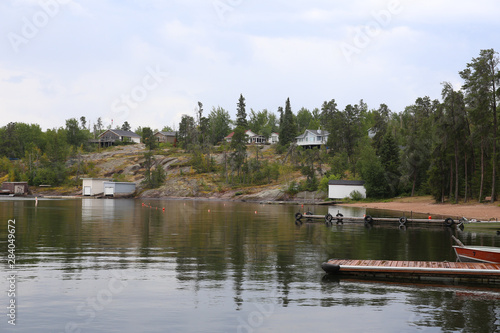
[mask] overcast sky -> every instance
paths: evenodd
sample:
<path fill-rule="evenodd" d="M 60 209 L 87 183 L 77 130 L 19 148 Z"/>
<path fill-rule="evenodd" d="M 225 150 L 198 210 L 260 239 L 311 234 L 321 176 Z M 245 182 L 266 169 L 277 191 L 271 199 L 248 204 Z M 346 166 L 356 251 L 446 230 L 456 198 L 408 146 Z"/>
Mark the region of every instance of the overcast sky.
<path fill-rule="evenodd" d="M 245 97 L 247 109 L 276 111 L 289 97 L 295 114 L 302 106 L 311 110 L 321 107 L 324 101 L 335 99 L 341 109 L 362 99 L 374 110 L 383 102 L 394 112 L 400 112 L 417 98 L 425 96 L 440 100 L 441 82 L 450 81 L 458 89 L 462 83 L 458 73 L 483 49 L 500 50 L 500 1 L 428 0 L 349 0 L 65 0 L 0 0 L 1 36 L 0 47 L 0 127 L 12 122 L 39 123 L 43 129 L 65 126 L 65 119 L 84 117 L 93 124 L 101 116 L 105 125 L 121 126 L 126 119 L 133 128 L 149 126 L 160 129 L 165 125 L 177 128 L 182 114 L 194 115 L 198 100 L 204 104 L 205 116 L 213 107 L 222 106 L 234 118 L 240 92 Z"/>

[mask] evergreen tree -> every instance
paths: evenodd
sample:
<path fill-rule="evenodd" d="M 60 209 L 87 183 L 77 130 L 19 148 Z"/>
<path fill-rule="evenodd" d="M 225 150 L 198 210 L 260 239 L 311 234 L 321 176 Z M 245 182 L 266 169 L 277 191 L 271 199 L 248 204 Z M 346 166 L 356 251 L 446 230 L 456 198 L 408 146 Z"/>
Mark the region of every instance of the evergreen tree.
<path fill-rule="evenodd" d="M 194 140 L 195 122 L 193 117 L 187 115 L 183 115 L 181 121 L 179 125 L 178 138 L 180 144 L 183 149 L 188 149 L 188 147 Z"/>
<path fill-rule="evenodd" d="M 297 127 L 295 117 L 291 109 L 290 102 L 289 98 L 287 98 L 284 111 L 283 118 L 280 130 L 280 138 L 279 142 L 281 146 L 287 146 L 291 143 L 295 142 L 295 139 L 297 135 Z"/>
<path fill-rule="evenodd" d="M 399 170 L 400 164 L 399 148 L 393 136 L 390 132 L 387 132 L 382 141 L 379 148 L 379 155 L 381 163 L 384 169 L 385 178 L 389 186 L 390 194 L 391 197 L 397 195 L 399 187 L 399 180 L 401 175 Z"/>
<path fill-rule="evenodd" d="M 247 117 L 245 109 L 245 99 L 241 94 L 239 100 L 237 104 L 237 115 L 236 126 L 231 142 L 230 148 L 233 149 L 233 153 L 231 155 L 231 159 L 232 169 L 237 171 L 238 178 L 241 183 L 242 180 L 241 175 L 242 177 L 241 171 L 243 167 L 247 167 L 243 164 L 245 163 L 247 137 L 246 132 L 248 124 L 246 117 Z"/>
<path fill-rule="evenodd" d="M 129 121 L 125 121 L 122 126 L 121 129 L 125 131 L 130 131 L 131 129 L 131 125 L 127 122 Z"/>
<path fill-rule="evenodd" d="M 496 198 L 496 173 L 498 161 L 497 153 L 498 137 L 497 102 L 500 92 L 498 88 L 500 84 L 500 75 L 498 67 L 499 59 L 496 52 L 491 48 L 486 50 L 481 50 L 479 58 L 473 58 L 471 63 L 468 63 L 466 69 L 460 72 L 460 75 L 465 82 L 463 86 L 465 93 L 467 103 L 472 110 L 473 116 L 475 119 L 479 120 L 478 125 L 484 133 L 488 133 L 490 135 L 481 134 L 480 142 L 481 148 L 481 178 L 483 181 L 485 174 L 485 168 L 484 161 L 486 150 L 488 146 L 487 141 L 491 141 L 491 150 L 489 151 L 491 158 L 491 202 L 494 202 Z M 481 201 L 482 190 L 479 198 Z"/>
<path fill-rule="evenodd" d="M 144 127 L 142 130 L 142 140 L 143 142 L 149 150 L 153 150 L 155 149 L 157 145 L 157 141 L 155 137 L 154 138 L 154 134 L 150 127 Z"/>
<path fill-rule="evenodd" d="M 237 104 L 237 112 L 236 116 L 237 118 L 236 122 L 236 126 L 239 126 L 247 130 L 248 128 L 247 116 L 245 107 L 246 107 L 245 103 L 245 99 L 241 93 Z"/>

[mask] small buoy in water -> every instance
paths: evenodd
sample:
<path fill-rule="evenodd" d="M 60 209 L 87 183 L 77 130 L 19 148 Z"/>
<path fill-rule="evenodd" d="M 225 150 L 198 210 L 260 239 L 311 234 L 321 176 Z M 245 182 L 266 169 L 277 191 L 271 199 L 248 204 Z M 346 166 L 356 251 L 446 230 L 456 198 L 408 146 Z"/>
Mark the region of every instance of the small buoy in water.
<path fill-rule="evenodd" d="M 208 209 L 208 213 L 210 213 L 210 209 Z"/>
<path fill-rule="evenodd" d="M 255 211 L 255 214 L 257 214 L 257 211 Z"/>
<path fill-rule="evenodd" d="M 165 211 L 165 210 L 164 206 L 162 210 Z"/>

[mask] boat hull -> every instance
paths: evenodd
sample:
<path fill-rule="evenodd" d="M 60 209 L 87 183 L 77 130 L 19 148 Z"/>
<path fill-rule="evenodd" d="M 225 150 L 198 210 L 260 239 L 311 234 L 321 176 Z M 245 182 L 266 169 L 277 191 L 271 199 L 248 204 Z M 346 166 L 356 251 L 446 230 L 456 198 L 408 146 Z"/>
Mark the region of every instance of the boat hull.
<path fill-rule="evenodd" d="M 475 262 L 496 263 L 500 263 L 500 248 L 490 247 L 471 247 L 463 246 L 465 247 L 457 246 L 453 246 L 454 249 L 459 261 L 466 262 Z"/>

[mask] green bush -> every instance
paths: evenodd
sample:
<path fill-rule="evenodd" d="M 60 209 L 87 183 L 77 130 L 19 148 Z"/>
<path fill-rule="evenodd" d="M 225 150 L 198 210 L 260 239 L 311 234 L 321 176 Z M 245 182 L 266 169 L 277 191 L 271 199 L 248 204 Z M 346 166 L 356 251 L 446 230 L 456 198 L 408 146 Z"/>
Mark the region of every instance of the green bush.
<path fill-rule="evenodd" d="M 65 182 L 67 177 L 67 173 L 66 168 L 62 165 L 58 164 L 51 167 L 44 167 L 37 170 L 35 175 L 33 179 L 33 185 L 38 186 L 43 184 L 46 185 L 50 185 L 55 186 L 60 185 Z"/>
<path fill-rule="evenodd" d="M 350 194 L 350 199 L 355 201 L 359 201 L 363 199 L 364 198 L 362 194 L 358 191 L 357 190 L 353 190 Z"/>
<path fill-rule="evenodd" d="M 291 181 L 288 186 L 288 187 L 285 192 L 286 193 L 292 196 L 300 192 L 300 185 L 295 182 L 296 181 Z"/>
<path fill-rule="evenodd" d="M 336 174 L 334 174 L 327 176 L 323 176 L 319 183 L 319 187 L 318 185 L 319 190 L 320 190 L 324 192 L 328 192 L 328 184 L 330 180 L 340 180 L 341 178 L 341 176 Z"/>
<path fill-rule="evenodd" d="M 6 157 L 2 157 L 0 160 L 0 173 L 8 173 L 10 168 L 12 164 L 12 162 Z"/>

